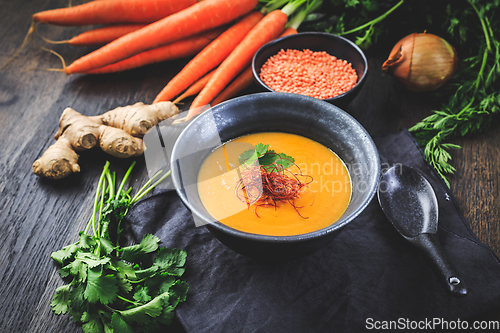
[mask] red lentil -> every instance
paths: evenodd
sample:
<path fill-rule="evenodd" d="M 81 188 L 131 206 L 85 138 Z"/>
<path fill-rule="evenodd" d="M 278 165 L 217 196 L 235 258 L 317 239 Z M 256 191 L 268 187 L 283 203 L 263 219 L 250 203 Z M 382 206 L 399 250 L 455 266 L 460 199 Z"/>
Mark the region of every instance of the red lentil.
<path fill-rule="evenodd" d="M 282 50 L 268 59 L 261 69 L 260 76 L 261 80 L 269 87 L 275 91 L 280 92 L 287 92 L 300 94 L 322 99 L 326 99 L 334 97 L 344 93 L 354 87 L 357 81 L 358 77 L 356 72 L 348 62 L 331 55 L 324 51 L 318 52 L 314 52 L 308 49 L 302 51 L 292 49 Z"/>

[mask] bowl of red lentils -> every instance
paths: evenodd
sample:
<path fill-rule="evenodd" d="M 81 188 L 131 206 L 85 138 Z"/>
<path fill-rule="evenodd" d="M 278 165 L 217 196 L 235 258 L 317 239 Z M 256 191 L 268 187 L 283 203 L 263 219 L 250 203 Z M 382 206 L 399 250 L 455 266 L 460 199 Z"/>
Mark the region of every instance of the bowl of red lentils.
<path fill-rule="evenodd" d="M 303 32 L 297 34 L 286 36 L 266 44 L 256 52 L 252 62 L 252 68 L 255 81 L 263 88 L 268 91 L 294 93 L 313 97 L 330 103 L 342 107 L 350 103 L 359 92 L 364 82 L 368 69 L 368 63 L 366 57 L 360 48 L 351 41 L 338 35 L 318 32 Z"/>

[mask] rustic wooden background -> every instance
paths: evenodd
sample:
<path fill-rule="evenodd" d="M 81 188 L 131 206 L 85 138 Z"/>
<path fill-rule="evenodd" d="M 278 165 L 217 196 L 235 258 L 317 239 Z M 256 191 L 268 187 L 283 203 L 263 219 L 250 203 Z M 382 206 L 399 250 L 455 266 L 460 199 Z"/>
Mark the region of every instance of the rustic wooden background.
<path fill-rule="evenodd" d="M 86 115 L 95 115 L 117 107 L 141 101 L 150 103 L 170 78 L 177 73 L 188 60 L 173 61 L 113 75 L 92 76 L 78 75 L 68 77 L 62 73 L 37 70 L 33 68 L 61 68 L 60 61 L 53 55 L 41 49 L 40 46 L 49 47 L 63 55 L 68 63 L 89 52 L 90 48 L 77 48 L 64 45 L 50 46 L 35 37 L 8 68 L 0 71 L 0 279 L 0 332 L 80 332 L 79 328 L 66 316 L 56 316 L 51 312 L 50 303 L 54 289 L 63 284 L 50 257 L 50 253 L 76 240 L 79 231 L 83 229 L 89 218 L 96 182 L 106 160 L 110 160 L 113 169 L 123 174 L 131 162 L 111 158 L 97 150 L 80 154 L 81 172 L 61 181 L 51 181 L 39 178 L 32 173 L 31 165 L 54 140 L 53 136 L 58 127 L 58 120 L 64 108 L 69 106 Z M 466 219 L 477 236 L 500 256 L 500 192 L 500 133 L 496 125 L 481 135 L 455 140 L 464 148 L 451 152 L 457 172 L 451 179 L 451 189 Z M 409 93 L 379 69 L 395 40 L 368 52 L 370 70 L 367 82 L 359 95 L 345 110 L 359 120 L 372 135 L 388 133 L 403 127 L 409 127 L 430 113 L 434 106 L 432 94 Z M 5 14 L 0 23 L 0 66 L 10 58 L 21 43 L 29 27 L 31 14 L 43 10 L 67 5 L 63 0 L 0 0 L 0 12 Z M 68 39 L 83 29 L 45 26 L 40 29 L 46 37 L 56 40 Z M 146 178 L 144 161 L 141 156 L 133 174 L 133 183 L 140 186 Z M 246 90 L 244 94 L 259 91 L 255 86 Z"/>

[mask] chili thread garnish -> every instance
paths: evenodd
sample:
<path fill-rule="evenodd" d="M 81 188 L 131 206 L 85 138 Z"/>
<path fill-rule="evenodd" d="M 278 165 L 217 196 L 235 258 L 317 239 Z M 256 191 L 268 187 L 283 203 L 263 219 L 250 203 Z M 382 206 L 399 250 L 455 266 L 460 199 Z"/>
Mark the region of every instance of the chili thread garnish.
<path fill-rule="evenodd" d="M 298 166 L 293 160 L 271 151 L 260 155 L 278 155 L 271 164 L 265 165 L 258 165 L 255 163 L 249 166 L 245 166 L 241 173 L 241 177 L 235 189 L 236 195 L 241 201 L 255 206 L 254 211 L 256 215 L 260 218 L 256 208 L 260 207 L 271 206 L 276 210 L 280 204 L 289 203 L 302 218 L 307 219 L 308 217 L 303 216 L 298 210 L 304 206 L 297 206 L 295 202 L 305 191 L 310 190 L 309 185 L 313 180 L 312 176 L 304 174 Z M 295 166 L 299 172 L 292 172 L 290 169 L 283 167 L 285 160 L 287 165 Z M 243 198 L 241 193 L 244 193 Z M 314 198 L 311 207 L 314 202 Z"/>

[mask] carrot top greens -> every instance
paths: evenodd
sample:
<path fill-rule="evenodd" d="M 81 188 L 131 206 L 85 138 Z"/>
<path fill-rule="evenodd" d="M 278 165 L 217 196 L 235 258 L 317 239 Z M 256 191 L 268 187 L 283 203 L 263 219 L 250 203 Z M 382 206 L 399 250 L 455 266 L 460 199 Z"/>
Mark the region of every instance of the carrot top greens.
<path fill-rule="evenodd" d="M 500 113 L 500 94 L 498 90 L 498 79 L 500 75 L 500 22 L 497 17 L 500 6 L 500 1 L 468 0 L 447 1 L 361 0 L 325 0 L 319 13 L 311 14 L 304 24 L 310 19 L 310 28 L 342 35 L 354 40 L 362 49 L 367 49 L 376 44 L 382 49 L 381 44 L 399 40 L 407 34 L 426 31 L 435 34 L 448 41 L 457 50 L 460 61 L 459 69 L 449 81 L 432 95 L 440 106 L 430 115 L 417 123 L 409 129 L 423 149 L 426 159 L 450 186 L 447 176 L 455 172 L 455 168 L 451 163 L 451 155 L 449 151 L 461 147 L 451 142 L 457 137 L 479 133 L 487 130 Z M 316 21 L 317 16 L 323 18 Z"/>

